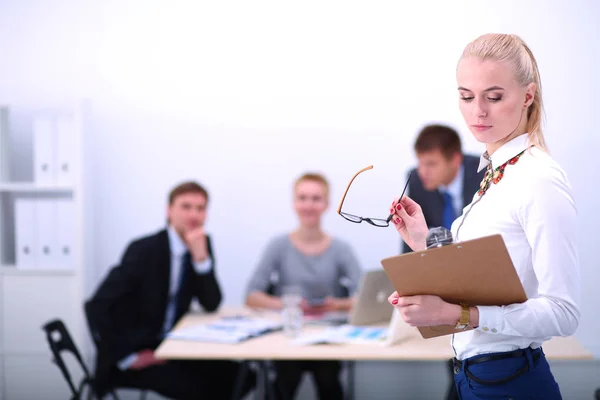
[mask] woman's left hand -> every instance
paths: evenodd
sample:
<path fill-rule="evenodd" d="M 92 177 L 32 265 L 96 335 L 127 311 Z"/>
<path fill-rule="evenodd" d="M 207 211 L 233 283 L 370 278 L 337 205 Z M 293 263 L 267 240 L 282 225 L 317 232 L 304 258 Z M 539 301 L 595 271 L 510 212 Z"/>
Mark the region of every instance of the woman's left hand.
<path fill-rule="evenodd" d="M 405 322 L 412 326 L 455 325 L 460 318 L 460 306 L 443 301 L 439 296 L 431 295 L 421 295 L 400 297 L 396 291 L 387 299 L 390 303 L 399 310 L 401 315 Z"/>

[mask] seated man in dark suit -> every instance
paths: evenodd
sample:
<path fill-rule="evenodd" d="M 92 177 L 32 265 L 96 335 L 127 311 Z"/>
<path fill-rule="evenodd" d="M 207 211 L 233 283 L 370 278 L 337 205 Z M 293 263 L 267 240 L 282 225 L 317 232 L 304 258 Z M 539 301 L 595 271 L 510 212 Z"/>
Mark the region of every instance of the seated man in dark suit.
<path fill-rule="evenodd" d="M 441 125 L 428 125 L 423 128 L 416 139 L 414 147 L 418 160 L 418 168 L 411 170 L 411 177 L 408 189 L 408 195 L 420 205 L 429 228 L 443 226 L 450 230 L 452 222 L 462 213 L 462 209 L 471 202 L 480 185 L 485 171 L 477 172 L 480 157 L 463 154 L 460 137 L 454 129 Z M 447 395 L 447 400 L 459 400 L 453 380 L 453 366 L 450 361 L 449 365 L 451 377 L 450 384 Z M 403 253 L 412 250 L 403 242 Z"/>
<path fill-rule="evenodd" d="M 188 310 L 194 296 L 206 311 L 216 311 L 221 301 L 221 291 L 215 276 L 215 260 L 209 236 L 205 234 L 203 227 L 207 211 L 208 193 L 202 186 L 194 182 L 186 182 L 174 188 L 169 195 L 168 216 L 168 227 L 154 234 L 133 241 L 127 248 L 119 265 L 110 271 L 93 296 L 86 304 L 86 313 L 91 330 L 98 347 L 96 374 L 96 388 L 101 392 L 118 383 L 129 386 L 149 389 L 173 399 L 230 399 L 240 364 L 228 361 L 168 361 L 155 358 L 154 353 L 164 336 Z"/>
<path fill-rule="evenodd" d="M 462 213 L 462 209 L 471 202 L 483 178 L 484 171 L 478 173 L 479 157 L 463 154 L 460 137 L 454 129 L 441 125 L 428 125 L 423 128 L 416 139 L 414 147 L 418 160 L 418 167 L 412 170 L 410 182 L 407 191 L 408 195 L 420 205 L 429 228 L 443 226 L 449 229 L 453 221 Z M 403 252 L 409 252 L 410 248 L 403 243 Z"/>

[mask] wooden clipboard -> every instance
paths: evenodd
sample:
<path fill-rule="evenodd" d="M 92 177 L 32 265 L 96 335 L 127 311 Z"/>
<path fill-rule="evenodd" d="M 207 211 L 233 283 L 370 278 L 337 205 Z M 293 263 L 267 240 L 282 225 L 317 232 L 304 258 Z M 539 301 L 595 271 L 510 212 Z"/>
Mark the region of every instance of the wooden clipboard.
<path fill-rule="evenodd" d="M 403 296 L 427 294 L 440 296 L 444 301 L 455 304 L 464 303 L 471 305 L 506 305 L 525 302 L 527 298 L 501 235 L 498 234 L 444 246 L 387 258 L 381 261 L 383 267 L 398 293 Z M 466 331 L 457 330 L 451 324 L 418 328 L 423 338 L 428 338 Z"/>

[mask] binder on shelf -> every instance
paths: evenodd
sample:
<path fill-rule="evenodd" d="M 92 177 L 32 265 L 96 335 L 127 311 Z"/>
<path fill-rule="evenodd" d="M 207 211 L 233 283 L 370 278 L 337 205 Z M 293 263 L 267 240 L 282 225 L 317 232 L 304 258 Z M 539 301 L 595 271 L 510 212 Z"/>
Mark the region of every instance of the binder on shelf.
<path fill-rule="evenodd" d="M 57 223 L 58 233 L 57 238 L 58 242 L 58 246 L 55 260 L 57 264 L 57 268 L 66 269 L 74 269 L 75 245 L 75 231 L 76 227 L 75 220 L 76 216 L 74 203 L 72 199 L 61 198 L 55 200 L 57 215 Z"/>
<path fill-rule="evenodd" d="M 10 152 L 9 141 L 8 113 L 8 108 L 4 107 L 0 107 L 0 183 L 5 182 L 9 180 L 9 164 L 10 160 L 9 156 Z"/>
<path fill-rule="evenodd" d="M 46 185 L 55 183 L 56 169 L 55 132 L 54 122 L 52 118 L 45 116 L 35 117 L 33 124 L 34 181 L 38 184 Z"/>
<path fill-rule="evenodd" d="M 17 197 L 15 201 L 15 242 L 16 264 L 17 268 L 42 270 L 55 269 L 74 269 L 75 237 L 75 208 L 73 200 L 69 198 Z"/>
<path fill-rule="evenodd" d="M 37 235 L 35 234 L 36 218 L 36 199 L 32 198 L 15 198 L 14 202 L 15 230 L 15 263 L 17 268 L 26 269 L 35 268 L 37 264 L 37 248 L 38 250 Z"/>
<path fill-rule="evenodd" d="M 58 262 L 57 257 L 58 252 L 57 223 L 57 214 L 56 199 L 51 199 L 38 198 L 35 200 L 36 212 L 36 222 L 34 230 L 37 237 L 37 258 L 36 269 L 49 269 L 56 268 Z"/>
<path fill-rule="evenodd" d="M 56 118 L 56 130 L 55 143 L 54 143 L 56 150 L 56 183 L 61 184 L 72 184 L 75 165 L 74 166 L 76 127 L 76 121 L 72 116 L 66 115 L 62 115 Z"/>

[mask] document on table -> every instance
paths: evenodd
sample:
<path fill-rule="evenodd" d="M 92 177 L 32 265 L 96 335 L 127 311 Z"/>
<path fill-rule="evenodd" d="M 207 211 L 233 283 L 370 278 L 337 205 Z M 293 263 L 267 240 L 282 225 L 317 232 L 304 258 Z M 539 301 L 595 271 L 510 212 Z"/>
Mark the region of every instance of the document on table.
<path fill-rule="evenodd" d="M 332 344 L 343 344 L 347 343 L 358 344 L 362 343 L 367 344 L 371 344 L 385 341 L 387 337 L 388 331 L 388 327 L 372 327 L 364 326 L 342 325 L 342 326 L 330 328 L 318 333 L 300 336 L 292 341 L 292 344 L 302 346 L 302 345 L 323 344 L 331 343 Z"/>
<path fill-rule="evenodd" d="M 172 331 L 167 334 L 167 338 L 171 339 L 208 342 L 225 343 L 236 343 L 273 331 L 278 330 L 282 328 L 282 324 L 271 320 L 265 319 L 252 318 L 243 316 L 233 316 L 231 317 L 224 317 L 212 323 L 190 326 Z"/>

